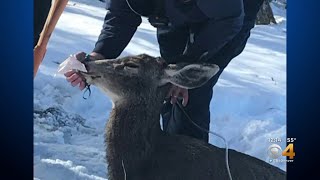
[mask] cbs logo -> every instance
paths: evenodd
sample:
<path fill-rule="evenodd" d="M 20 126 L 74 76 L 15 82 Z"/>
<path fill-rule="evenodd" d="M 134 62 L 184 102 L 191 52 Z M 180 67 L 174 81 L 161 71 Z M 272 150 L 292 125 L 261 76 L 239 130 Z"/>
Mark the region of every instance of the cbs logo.
<path fill-rule="evenodd" d="M 269 157 L 273 159 L 275 159 L 281 156 L 286 156 L 290 158 L 288 159 L 293 159 L 295 155 L 294 148 L 294 147 L 293 143 L 290 143 L 283 151 L 282 148 L 277 144 L 273 144 L 268 147 L 268 151 L 267 152 Z"/>

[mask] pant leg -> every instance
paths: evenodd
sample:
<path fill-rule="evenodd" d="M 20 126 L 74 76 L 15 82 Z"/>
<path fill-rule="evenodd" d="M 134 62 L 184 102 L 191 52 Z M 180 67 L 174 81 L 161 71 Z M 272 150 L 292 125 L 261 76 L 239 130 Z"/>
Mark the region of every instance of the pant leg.
<path fill-rule="evenodd" d="M 221 69 L 214 77 L 201 87 L 195 89 L 189 90 L 189 100 L 188 104 L 185 109 L 191 119 L 197 124 L 207 130 L 209 130 L 210 118 L 210 103 L 212 96 L 212 88 L 216 83 L 219 77 L 223 70 Z M 163 124 L 163 130 L 168 133 L 173 134 L 180 134 L 189 136 L 208 142 L 208 133 L 203 131 L 199 129 L 191 123 L 189 121 L 177 105 L 172 105 L 168 100 L 164 105 L 161 112 Z M 190 38 L 189 29 L 184 27 L 179 28 L 171 29 L 170 28 L 158 29 L 158 40 L 160 47 L 160 52 L 163 58 L 169 63 L 175 63 L 175 58 L 181 55 L 185 50 L 187 44 L 191 44 L 189 43 Z"/>
<path fill-rule="evenodd" d="M 195 89 L 189 90 L 189 101 L 187 105 L 184 109 L 193 122 L 194 122 L 201 127 L 209 131 L 210 119 L 210 103 L 212 98 L 213 92 L 213 87 L 217 82 L 220 75 L 223 71 L 222 68 L 217 74 L 204 85 L 200 87 Z M 166 115 L 167 117 L 164 121 L 163 125 L 165 131 L 172 134 L 177 134 L 186 135 L 191 137 L 196 138 L 208 143 L 209 137 L 208 133 L 201 130 L 189 121 L 185 115 L 177 105 L 171 105 L 172 108 L 170 112 L 170 119 L 168 113 Z"/>
<path fill-rule="evenodd" d="M 162 58 L 164 58 L 167 63 L 175 63 L 178 56 L 180 56 L 184 51 L 186 46 L 189 39 L 189 32 L 188 28 L 184 27 L 162 27 L 157 29 L 157 37 Z M 180 120 L 180 118 L 173 118 L 173 112 L 176 108 L 168 101 L 169 102 L 165 103 L 162 109 L 161 116 L 162 114 L 163 130 L 168 133 L 172 133 L 174 134 L 178 132 L 178 128 L 179 128 L 181 123 L 179 122 L 175 122 Z"/>

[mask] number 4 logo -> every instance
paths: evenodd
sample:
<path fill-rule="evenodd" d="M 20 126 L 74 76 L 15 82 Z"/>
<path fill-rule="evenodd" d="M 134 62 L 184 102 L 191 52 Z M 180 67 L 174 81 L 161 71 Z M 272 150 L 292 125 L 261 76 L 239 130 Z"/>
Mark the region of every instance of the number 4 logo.
<path fill-rule="evenodd" d="M 295 155 L 294 148 L 294 147 L 293 143 L 291 143 L 283 150 L 282 154 L 283 156 L 287 156 L 290 158 L 288 159 L 293 159 Z"/>

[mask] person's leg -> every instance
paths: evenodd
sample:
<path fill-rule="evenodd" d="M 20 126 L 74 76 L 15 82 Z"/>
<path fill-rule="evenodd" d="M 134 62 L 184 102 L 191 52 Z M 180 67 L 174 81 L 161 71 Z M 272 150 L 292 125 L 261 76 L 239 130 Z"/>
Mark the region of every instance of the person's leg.
<path fill-rule="evenodd" d="M 223 21 L 208 20 L 207 22 L 198 23 L 189 25 L 187 46 L 179 60 L 184 60 L 186 56 L 189 63 L 195 62 L 196 63 L 213 62 L 214 58 L 209 58 L 215 53 L 236 34 L 241 23 L 237 22 L 241 20 L 240 16 L 239 19 L 231 19 Z M 208 131 L 210 122 L 210 104 L 213 92 L 213 88 L 224 68 L 220 66 L 221 70 L 211 80 L 201 87 L 189 90 L 189 101 L 185 109 L 189 117 L 199 126 Z M 171 112 L 170 109 L 170 105 L 166 104 L 163 116 L 163 126 L 165 131 L 172 134 L 180 134 L 190 136 L 206 142 L 208 142 L 209 137 L 208 133 L 200 129 L 190 122 L 186 116 L 177 105 L 171 106 Z"/>
<path fill-rule="evenodd" d="M 191 57 L 196 57 L 191 55 L 193 54 L 197 55 L 197 51 L 201 53 L 206 49 L 211 51 L 200 60 L 202 60 L 219 65 L 221 70 L 208 83 L 201 87 L 193 90 L 189 90 L 189 103 L 185 109 L 192 120 L 200 126 L 208 130 L 209 130 L 210 116 L 210 103 L 212 96 L 212 90 L 224 68 L 226 67 L 233 58 L 242 52 L 245 46 L 247 38 L 249 37 L 250 31 L 254 24 L 254 18 L 263 0 L 257 2 L 252 4 L 250 0 L 244 0 L 245 14 L 246 16 L 243 23 L 241 23 L 241 17 L 227 21 L 220 21 L 218 22 L 212 21 L 206 25 L 202 26 L 194 26 L 192 29 L 195 39 L 194 43 L 190 42 L 186 50 L 190 51 Z M 182 134 L 197 138 L 202 140 L 208 142 L 208 134 L 197 129 L 193 124 L 189 123 L 188 119 L 183 115 L 178 106 L 171 106 L 171 111 L 169 111 L 170 107 L 168 104 L 165 108 L 167 113 L 166 116 L 168 120 L 166 124 L 164 124 L 164 130 L 170 133 Z M 201 45 L 202 48 L 197 48 Z"/>
<path fill-rule="evenodd" d="M 212 96 L 213 87 L 217 82 L 219 77 L 223 70 L 222 68 L 218 73 L 203 86 L 195 89 L 189 90 L 189 101 L 185 109 L 188 115 L 193 121 L 204 129 L 209 130 L 210 116 L 210 103 Z M 189 121 L 178 106 L 179 105 L 172 105 L 169 99 L 163 106 L 161 114 L 162 115 L 163 129 L 166 132 L 172 134 L 180 134 L 185 135 L 199 139 L 208 142 L 208 133 L 203 131 L 199 129 Z M 190 44 L 190 36 L 188 28 L 182 28 L 178 29 L 158 29 L 158 40 L 160 47 L 160 51 L 163 58 L 169 63 L 175 63 L 175 58 L 183 53 L 187 44 Z"/>
<path fill-rule="evenodd" d="M 210 118 L 210 104 L 212 97 L 213 91 L 213 87 L 217 82 L 220 75 L 223 71 L 222 69 L 212 78 L 204 85 L 198 88 L 193 89 L 189 90 L 189 101 L 187 105 L 184 109 L 193 122 L 204 129 L 209 130 Z M 169 124 L 167 128 L 169 131 L 169 133 L 173 133 L 190 136 L 191 137 L 196 138 L 208 143 L 209 137 L 208 133 L 200 129 L 190 122 L 190 121 L 182 111 L 178 105 L 173 105 L 173 111 L 172 116 L 173 122 L 172 120 L 167 124 Z M 173 128 L 174 132 L 172 130 Z"/>
<path fill-rule="evenodd" d="M 160 51 L 162 58 L 164 58 L 167 63 L 175 63 L 175 61 L 176 57 L 182 54 L 185 49 L 187 43 L 189 39 L 189 32 L 187 28 L 185 27 L 176 28 L 168 27 L 164 27 L 162 28 L 158 28 L 157 31 L 157 36 L 160 49 Z M 169 101 L 164 104 L 161 115 L 162 113 L 163 130 L 167 132 L 173 133 L 177 133 L 178 131 L 176 130 L 179 126 L 180 123 L 175 123 L 176 120 L 180 120 L 179 118 L 174 119 L 172 118 L 173 110 L 174 110 L 172 104 L 171 105 Z"/>
<path fill-rule="evenodd" d="M 219 77 L 223 70 L 221 69 L 214 77 L 201 87 L 195 89 L 189 90 L 189 101 L 185 109 L 188 115 L 193 121 L 204 129 L 209 130 L 210 116 L 210 103 L 212 96 L 212 89 L 218 80 Z M 178 134 L 185 135 L 199 139 L 208 142 L 208 133 L 203 131 L 199 129 L 189 121 L 178 106 L 179 105 L 172 105 L 169 99 L 163 106 L 161 114 L 162 115 L 163 129 L 166 132 L 172 134 Z M 169 63 L 176 63 L 175 58 L 181 55 L 185 50 L 186 45 L 189 44 L 190 36 L 188 28 L 173 29 L 167 28 L 169 29 L 158 29 L 158 40 L 160 47 L 160 51 L 163 58 Z"/>

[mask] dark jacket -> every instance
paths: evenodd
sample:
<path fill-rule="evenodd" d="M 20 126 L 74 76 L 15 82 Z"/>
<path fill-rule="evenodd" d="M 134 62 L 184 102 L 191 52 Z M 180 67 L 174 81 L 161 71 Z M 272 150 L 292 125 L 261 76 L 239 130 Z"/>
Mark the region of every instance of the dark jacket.
<path fill-rule="evenodd" d="M 222 49 L 212 56 L 221 59 L 221 65 L 226 64 L 234 57 L 238 55 L 243 49 L 249 36 L 250 31 L 254 25 L 255 17 L 263 0 L 194 0 L 193 8 L 181 13 L 184 9 L 175 4 L 171 8 L 166 8 L 167 12 L 166 13 L 172 23 L 178 26 L 183 23 L 194 20 L 201 19 L 200 16 L 205 15 L 204 19 L 210 18 L 213 19 L 220 19 L 232 17 L 237 17 L 242 16 L 245 12 L 245 20 L 241 19 L 241 22 L 236 23 L 243 25 L 239 33 L 226 43 Z M 131 10 L 126 0 L 111 0 L 101 33 L 94 49 L 94 52 L 97 52 L 105 56 L 105 58 L 117 58 L 130 41 L 141 21 L 141 17 Z M 144 16 L 149 16 L 153 11 L 152 1 L 148 0 L 129 0 L 130 5 L 135 11 Z M 179 3 L 178 0 L 168 0 L 165 2 Z"/>

